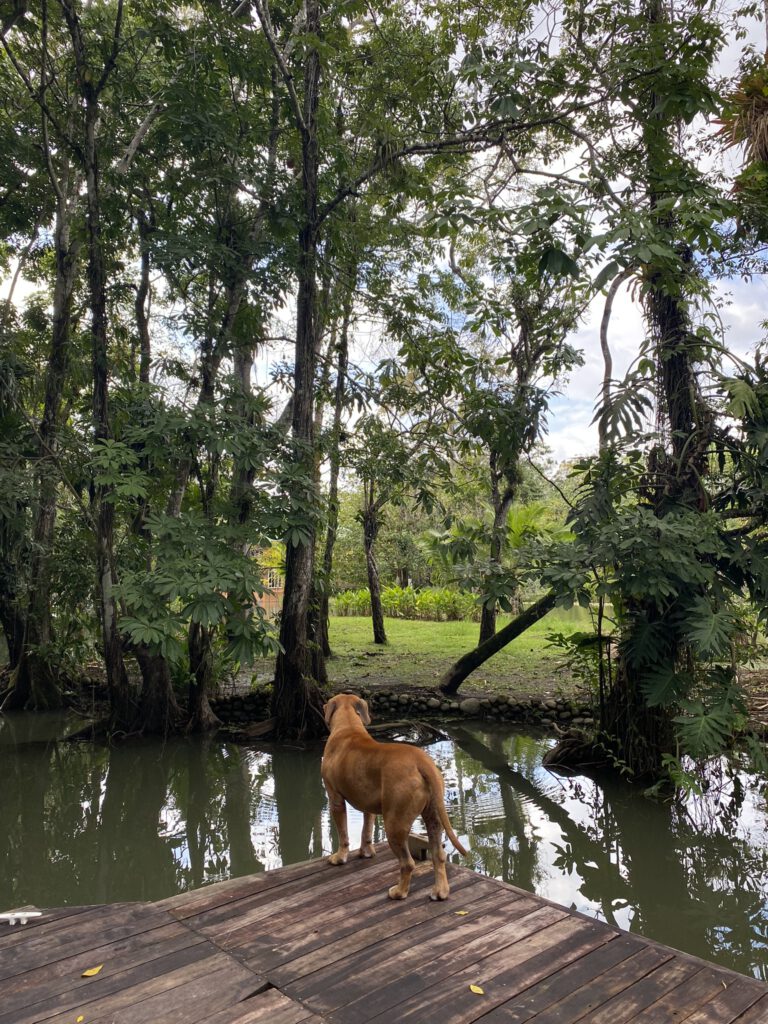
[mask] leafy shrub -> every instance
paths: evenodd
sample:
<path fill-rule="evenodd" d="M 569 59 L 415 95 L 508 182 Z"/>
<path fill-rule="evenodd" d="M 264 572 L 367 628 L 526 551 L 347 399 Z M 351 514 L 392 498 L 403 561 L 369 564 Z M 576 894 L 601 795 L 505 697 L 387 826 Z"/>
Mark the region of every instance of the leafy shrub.
<path fill-rule="evenodd" d="M 477 620 L 479 616 L 479 607 L 473 595 L 450 587 L 417 589 L 392 586 L 382 589 L 382 604 L 385 617 L 432 621 L 448 621 Z M 332 613 L 339 616 L 367 616 L 371 614 L 370 597 L 367 589 L 342 592 L 332 600 Z"/>
<path fill-rule="evenodd" d="M 332 614 L 339 616 L 371 616 L 370 596 L 367 589 L 345 591 L 332 599 L 331 604 Z"/>

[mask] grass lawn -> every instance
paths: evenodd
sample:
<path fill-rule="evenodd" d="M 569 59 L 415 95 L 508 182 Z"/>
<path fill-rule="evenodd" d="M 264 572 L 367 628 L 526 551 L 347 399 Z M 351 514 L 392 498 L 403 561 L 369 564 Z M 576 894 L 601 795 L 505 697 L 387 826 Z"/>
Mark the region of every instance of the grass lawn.
<path fill-rule="evenodd" d="M 435 687 L 448 667 L 459 657 L 477 645 L 480 625 L 470 622 L 429 622 L 386 618 L 385 625 L 389 642 L 383 647 L 373 643 L 370 619 L 361 617 L 332 617 L 330 621 L 330 641 L 335 656 L 328 661 L 329 676 L 334 684 L 354 688 L 361 685 L 399 685 Z M 581 609 L 566 611 L 556 609 L 490 659 L 465 681 L 460 692 L 479 691 L 520 695 L 568 693 L 573 692 L 574 682 L 562 664 L 562 652 L 548 646 L 547 636 L 552 633 L 568 633 L 589 628 L 589 615 Z M 499 627 L 505 625 L 509 618 L 500 616 Z"/>

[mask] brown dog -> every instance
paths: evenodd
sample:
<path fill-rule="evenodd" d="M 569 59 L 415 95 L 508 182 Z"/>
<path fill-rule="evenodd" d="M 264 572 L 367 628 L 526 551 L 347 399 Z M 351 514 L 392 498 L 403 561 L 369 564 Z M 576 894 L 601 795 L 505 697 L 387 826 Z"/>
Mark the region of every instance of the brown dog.
<path fill-rule="evenodd" d="M 399 883 L 388 890 L 390 899 L 404 899 L 408 894 L 414 862 L 409 849 L 408 838 L 413 821 L 421 814 L 427 830 L 434 869 L 434 884 L 429 898 L 443 901 L 449 894 L 442 837 L 443 828 L 456 850 L 466 855 L 451 826 L 444 804 L 444 784 L 439 769 L 425 752 L 414 746 L 402 743 L 379 743 L 370 736 L 364 726 L 371 723 L 366 701 L 352 694 L 341 694 L 332 698 L 324 707 L 325 720 L 330 730 L 322 762 L 322 777 L 328 793 L 331 811 L 338 832 L 339 846 L 329 859 L 331 865 L 342 865 L 348 860 L 349 842 L 345 801 L 365 814 L 359 856 L 370 857 L 374 854 L 372 841 L 375 816 L 382 813 L 388 842 L 400 865 Z"/>

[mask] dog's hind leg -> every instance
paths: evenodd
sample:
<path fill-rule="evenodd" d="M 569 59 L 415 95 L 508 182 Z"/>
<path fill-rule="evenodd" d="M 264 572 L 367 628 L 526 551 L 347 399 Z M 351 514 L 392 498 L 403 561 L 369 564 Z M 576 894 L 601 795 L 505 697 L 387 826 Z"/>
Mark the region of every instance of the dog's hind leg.
<path fill-rule="evenodd" d="M 347 815 L 345 799 L 326 784 L 331 814 L 338 833 L 338 849 L 328 858 L 328 863 L 335 866 L 343 865 L 347 862 L 349 851 L 349 840 L 347 824 Z"/>
<path fill-rule="evenodd" d="M 383 820 L 389 846 L 399 863 L 400 873 L 398 884 L 389 888 L 388 893 L 389 898 L 395 900 L 405 899 L 409 892 L 411 877 L 414 869 L 415 863 L 410 852 L 408 841 L 409 827 L 404 828 L 396 821 L 388 820 L 386 813 Z"/>
<path fill-rule="evenodd" d="M 434 877 L 434 884 L 430 894 L 430 900 L 443 900 L 448 897 L 450 889 L 446 869 L 446 862 L 447 858 L 442 840 L 443 836 L 443 827 L 434 804 L 430 801 L 422 812 L 422 818 L 426 827 L 429 840 L 431 858 L 433 863 Z"/>
<path fill-rule="evenodd" d="M 360 858 L 370 858 L 375 855 L 375 851 L 373 847 L 373 834 L 375 819 L 375 814 L 364 812 L 363 828 L 361 838 L 361 844 L 359 854 Z"/>

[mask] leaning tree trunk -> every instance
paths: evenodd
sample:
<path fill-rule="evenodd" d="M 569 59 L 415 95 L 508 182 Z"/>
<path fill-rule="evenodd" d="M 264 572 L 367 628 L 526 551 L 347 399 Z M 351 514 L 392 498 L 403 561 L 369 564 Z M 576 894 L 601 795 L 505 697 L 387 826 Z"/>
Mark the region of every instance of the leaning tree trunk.
<path fill-rule="evenodd" d="M 305 62 L 303 116 L 299 124 L 302 150 L 302 184 L 304 221 L 299 236 L 298 290 L 292 427 L 295 458 L 311 492 L 314 476 L 314 383 L 318 327 L 317 318 L 318 192 L 319 156 L 317 126 L 320 73 L 320 57 L 317 48 L 310 45 Z M 314 509 L 310 509 L 310 527 L 305 541 L 288 547 L 280 637 L 282 650 L 277 656 L 272 704 L 276 735 L 280 737 L 319 737 L 325 733 L 321 694 L 312 675 L 312 657 L 310 649 L 309 614 L 315 564 L 315 544 Z M 306 30 L 309 38 L 320 34 L 319 0 L 308 0 L 306 7 Z M 317 494 L 310 493 L 310 503 L 317 507 Z"/>
<path fill-rule="evenodd" d="M 553 592 L 549 592 L 477 648 L 461 657 L 443 676 L 440 683 L 440 690 L 447 695 L 455 695 L 462 683 L 470 674 L 491 657 L 546 615 L 556 605 L 557 595 Z"/>

